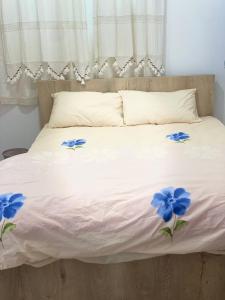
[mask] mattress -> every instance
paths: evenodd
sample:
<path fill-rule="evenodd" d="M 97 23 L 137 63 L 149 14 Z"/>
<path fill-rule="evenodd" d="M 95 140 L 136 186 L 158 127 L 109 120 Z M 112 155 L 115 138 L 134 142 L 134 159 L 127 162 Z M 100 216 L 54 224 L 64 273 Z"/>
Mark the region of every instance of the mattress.
<path fill-rule="evenodd" d="M 2 237 L 2 248 L 0 245 L 0 268 L 3 269 L 24 264 L 39 266 L 54 260 L 64 258 L 74 258 L 87 262 L 110 263 L 127 261 L 168 254 L 182 254 L 202 251 L 225 254 L 225 127 L 214 117 L 204 117 L 200 123 L 93 128 L 87 127 L 52 129 L 46 125 L 39 134 L 28 153 L 6 160 L 0 164 L 0 192 L 3 205 L 0 212 L 2 216 L 0 226 L 4 227 L 3 221 L 10 224 Z M 81 139 L 86 141 L 80 147 L 69 147 L 64 141 Z"/>

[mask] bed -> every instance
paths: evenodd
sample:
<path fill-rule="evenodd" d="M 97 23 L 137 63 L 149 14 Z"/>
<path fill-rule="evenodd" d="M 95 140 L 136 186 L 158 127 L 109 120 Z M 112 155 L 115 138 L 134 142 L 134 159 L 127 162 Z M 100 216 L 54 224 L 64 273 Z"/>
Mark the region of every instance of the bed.
<path fill-rule="evenodd" d="M 2 186 L 5 192 L 9 185 L 7 170 L 13 167 L 15 173 L 10 173 L 10 180 L 17 178 L 14 187 L 29 186 L 36 190 L 38 200 L 46 198 L 46 207 L 60 206 L 60 210 L 40 212 L 34 201 L 29 202 L 31 217 L 28 209 L 21 212 L 15 233 L 11 232 L 6 239 L 0 262 L 3 269 L 0 273 L 0 290 L 5 300 L 18 299 L 29 300 L 52 299 L 68 300 L 107 299 L 185 299 L 224 299 L 225 289 L 224 277 L 225 273 L 225 221 L 223 214 L 225 203 L 224 177 L 225 173 L 225 130 L 223 125 L 212 116 L 214 75 L 173 77 L 89 80 L 84 87 L 74 81 L 42 81 L 38 82 L 40 115 L 43 128 L 28 153 L 20 157 L 20 164 L 17 157 L 4 162 L 5 176 L 2 180 Z M 197 88 L 197 107 L 203 122 L 190 124 L 146 125 L 135 126 L 91 128 L 87 127 L 49 129 L 48 122 L 52 107 L 51 93 L 62 91 L 78 91 L 82 90 L 107 92 L 122 89 L 150 91 L 170 91 L 189 88 Z M 171 185 L 176 181 L 176 194 L 191 192 L 191 200 L 194 199 L 187 214 L 179 224 L 185 227 L 177 230 L 172 237 L 161 230 L 163 225 L 151 204 L 153 191 L 158 192 L 163 188 Z M 62 214 L 70 214 L 68 199 L 71 199 L 71 185 L 76 182 L 75 189 L 80 186 L 78 197 L 86 200 L 80 205 L 78 200 L 74 215 L 79 222 L 70 224 L 70 217 L 66 226 L 72 230 L 63 231 L 58 222 Z M 88 143 L 77 151 L 67 151 L 61 146 L 62 140 L 74 137 L 85 138 Z M 190 139 L 187 143 L 176 144 L 166 138 L 172 132 L 188 132 Z M 55 191 L 53 204 L 48 193 L 50 188 Z M 7 244 L 13 240 L 14 244 L 7 251 Z M 24 172 L 22 178 L 14 177 L 20 172 Z M 25 227 L 32 218 L 31 229 Z M 39 267 L 19 266 L 24 263 Z M 74 236 L 76 241 L 67 247 Z M 64 199 L 63 209 L 59 202 Z M 73 228 L 74 224 L 79 225 L 79 229 Z M 54 232 L 57 239 L 52 238 Z"/>

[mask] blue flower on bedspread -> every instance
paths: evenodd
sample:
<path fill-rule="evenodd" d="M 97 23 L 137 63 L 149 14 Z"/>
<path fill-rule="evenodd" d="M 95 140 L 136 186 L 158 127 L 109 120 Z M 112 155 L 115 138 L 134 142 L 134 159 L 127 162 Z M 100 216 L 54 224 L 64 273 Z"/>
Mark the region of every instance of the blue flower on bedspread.
<path fill-rule="evenodd" d="M 157 208 L 157 214 L 166 222 L 170 222 L 173 218 L 173 223 L 171 227 L 165 227 L 160 230 L 162 234 L 170 236 L 172 238 L 175 231 L 183 227 L 187 222 L 187 221 L 176 218 L 186 214 L 186 212 L 190 206 L 191 202 L 190 197 L 190 193 L 183 188 L 177 188 L 169 187 L 163 189 L 159 192 L 154 194 L 151 203 L 153 207 Z"/>
<path fill-rule="evenodd" d="M 9 219 L 14 218 L 18 211 L 23 205 L 24 203 L 25 197 L 23 194 L 19 193 L 13 194 L 14 193 L 9 193 L 7 194 L 1 194 L 0 197 L 0 222 L 2 222 L 0 233 L 0 241 L 3 246 L 3 242 L 2 239 L 4 234 L 13 230 L 16 226 L 15 224 L 10 222 L 6 222 L 6 219 Z"/>
<path fill-rule="evenodd" d="M 67 147 L 67 149 L 71 149 L 74 150 L 78 148 L 82 148 L 82 147 L 86 142 L 86 140 L 84 139 L 74 139 L 72 140 L 68 140 L 63 142 L 62 145 L 63 146 Z"/>
<path fill-rule="evenodd" d="M 177 132 L 179 133 L 175 133 L 165 136 L 169 139 L 176 142 L 184 142 L 190 139 L 190 137 L 187 133 L 181 132 Z"/>

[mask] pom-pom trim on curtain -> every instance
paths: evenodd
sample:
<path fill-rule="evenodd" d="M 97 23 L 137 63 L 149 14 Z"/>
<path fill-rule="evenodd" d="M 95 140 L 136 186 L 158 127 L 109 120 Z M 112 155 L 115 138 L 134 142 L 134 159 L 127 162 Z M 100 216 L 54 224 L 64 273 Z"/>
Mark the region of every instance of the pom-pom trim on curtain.
<path fill-rule="evenodd" d="M 67 74 L 71 71 L 71 67 L 73 73 L 76 80 L 81 82 L 81 84 L 85 84 L 85 80 L 87 80 L 93 77 L 99 77 L 103 76 L 106 69 L 109 68 L 110 64 L 107 60 L 100 66 L 97 61 L 91 69 L 90 66 L 86 66 L 86 71 L 83 75 L 79 72 L 77 67 L 73 63 L 69 63 L 65 66 L 61 72 L 57 73 L 52 67 L 47 64 L 46 73 L 50 75 L 51 78 L 58 80 L 65 80 Z M 158 68 L 152 61 L 150 58 L 144 58 L 137 64 L 133 56 L 122 66 L 120 66 L 116 59 L 112 65 L 112 67 L 119 78 L 120 77 L 123 77 L 126 72 L 132 67 L 135 67 L 134 72 L 137 77 L 145 66 L 149 68 L 154 76 L 162 76 L 165 72 L 164 66 L 162 65 Z M 11 78 L 8 74 L 7 77 L 7 82 L 12 84 L 16 82 L 24 75 L 25 75 L 33 80 L 37 80 L 41 78 L 41 77 L 46 70 L 42 64 L 35 73 L 25 65 L 23 63 L 17 70 Z"/>

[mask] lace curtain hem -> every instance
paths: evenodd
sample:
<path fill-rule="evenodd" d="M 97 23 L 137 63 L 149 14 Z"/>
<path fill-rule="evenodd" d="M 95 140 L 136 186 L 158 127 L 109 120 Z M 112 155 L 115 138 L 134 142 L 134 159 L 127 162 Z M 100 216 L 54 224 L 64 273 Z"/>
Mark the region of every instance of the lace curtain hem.
<path fill-rule="evenodd" d="M 133 57 L 131 57 L 121 66 L 116 58 L 113 58 L 114 61 L 111 65 L 110 58 L 105 59 L 103 63 L 99 63 L 98 61 L 91 65 L 87 65 L 83 73 L 79 71 L 79 67 L 74 64 L 76 63 L 66 63 L 62 70 L 59 73 L 51 64 L 41 63 L 36 71 L 32 70 L 24 64 L 21 64 L 13 75 L 7 75 L 7 83 L 15 84 L 23 75 L 35 81 L 36 80 L 41 79 L 44 74 L 48 74 L 53 79 L 59 80 L 63 80 L 67 79 L 68 72 L 70 76 L 77 80 L 83 84 L 85 84 L 85 81 L 91 78 L 98 78 L 104 75 L 104 72 L 111 66 L 117 77 L 123 77 L 130 68 L 134 68 L 134 76 L 139 76 L 142 70 L 147 67 L 151 72 L 152 76 L 160 76 L 164 74 L 165 70 L 163 65 L 158 65 L 152 61 L 155 61 L 148 57 L 143 58 L 138 61 Z M 157 58 L 160 62 L 161 58 Z"/>

